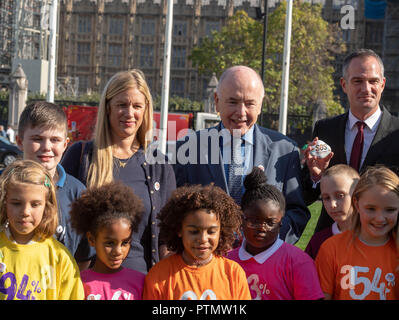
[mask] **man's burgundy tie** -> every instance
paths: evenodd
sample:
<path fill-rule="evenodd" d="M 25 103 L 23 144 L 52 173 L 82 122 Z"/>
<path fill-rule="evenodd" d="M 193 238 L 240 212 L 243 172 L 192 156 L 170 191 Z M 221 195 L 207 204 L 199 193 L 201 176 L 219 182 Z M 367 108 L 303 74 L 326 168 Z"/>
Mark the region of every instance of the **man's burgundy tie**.
<path fill-rule="evenodd" d="M 350 162 L 350 166 L 354 168 L 355 170 L 359 171 L 360 167 L 362 153 L 364 141 L 364 129 L 365 123 L 360 121 L 359 120 L 356 124 L 358 128 L 358 131 L 353 144 L 351 153 Z"/>

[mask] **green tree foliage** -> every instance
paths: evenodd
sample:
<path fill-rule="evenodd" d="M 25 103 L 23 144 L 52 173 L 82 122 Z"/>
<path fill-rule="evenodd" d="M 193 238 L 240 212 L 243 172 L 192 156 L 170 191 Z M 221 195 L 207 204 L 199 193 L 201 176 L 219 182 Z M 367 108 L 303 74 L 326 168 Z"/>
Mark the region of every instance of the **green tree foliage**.
<path fill-rule="evenodd" d="M 299 1 L 294 1 L 292 20 L 292 28 L 290 62 L 289 103 L 289 114 L 304 115 L 310 115 L 314 104 L 318 101 L 322 100 L 327 107 L 328 115 L 340 114 L 344 111 L 334 94 L 333 68 L 334 56 L 345 51 L 345 46 L 340 36 L 338 26 L 329 24 L 322 18 L 320 5 L 313 5 Z M 197 66 L 200 73 L 210 75 L 215 72 L 219 78 L 223 70 L 231 66 L 240 64 L 250 66 L 260 73 L 262 60 L 262 49 L 263 23 L 250 18 L 245 11 L 237 11 L 233 16 L 229 18 L 225 26 L 218 32 L 213 32 L 212 37 L 204 39 L 201 45 L 194 48 L 189 58 Z M 268 17 L 268 30 L 266 47 L 265 76 L 266 110 L 271 113 L 278 113 L 280 104 L 282 68 L 282 59 L 284 47 L 284 37 L 286 10 L 286 3 L 282 2 Z M 301 125 L 305 127 L 311 125 L 311 120 Z"/>
<path fill-rule="evenodd" d="M 259 22 L 249 17 L 245 11 L 237 11 L 228 21 L 226 26 L 223 27 L 220 32 L 213 31 L 211 37 L 205 37 L 201 45 L 193 48 L 192 53 L 189 57 L 198 68 L 199 72 L 211 76 L 214 71 L 219 78 L 224 69 L 237 64 L 243 64 L 258 70 L 261 66 L 262 40 L 263 25 Z"/>
<path fill-rule="evenodd" d="M 85 94 L 77 96 L 55 95 L 54 99 L 54 103 L 60 106 L 65 107 L 69 105 L 85 105 L 98 106 L 101 98 L 100 94 L 96 92 L 93 92 L 89 94 Z M 29 93 L 27 99 L 27 104 L 36 101 L 46 101 L 46 94 L 38 93 Z"/>
<path fill-rule="evenodd" d="M 185 98 L 178 96 L 174 95 L 170 97 L 169 96 L 168 106 L 169 104 L 168 108 L 169 112 L 191 112 L 195 111 L 198 112 L 202 112 L 204 107 L 203 106 L 203 102 L 195 101 Z M 153 106 L 154 110 L 160 111 L 161 107 L 161 95 L 157 95 L 153 97 Z"/>
<path fill-rule="evenodd" d="M 9 97 L 9 93 L 8 90 L 2 89 L 0 91 L 0 100 L 8 101 Z"/>

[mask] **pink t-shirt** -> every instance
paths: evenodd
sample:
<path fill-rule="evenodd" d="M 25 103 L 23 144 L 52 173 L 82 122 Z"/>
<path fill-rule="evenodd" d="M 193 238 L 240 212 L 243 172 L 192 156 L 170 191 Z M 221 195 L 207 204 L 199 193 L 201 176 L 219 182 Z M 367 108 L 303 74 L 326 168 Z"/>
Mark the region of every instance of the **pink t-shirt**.
<path fill-rule="evenodd" d="M 229 252 L 227 257 L 239 263 L 245 271 L 251 294 L 253 300 L 313 300 L 325 298 L 320 285 L 314 262 L 309 256 L 300 249 L 279 239 L 268 249 L 254 256 L 247 252 L 245 248 L 246 244 L 245 238 L 241 246 Z"/>
<path fill-rule="evenodd" d="M 97 273 L 89 269 L 81 272 L 81 277 L 85 291 L 85 300 L 141 300 L 145 275 L 142 273 L 128 268 L 124 268 L 120 271 L 112 274 Z"/>

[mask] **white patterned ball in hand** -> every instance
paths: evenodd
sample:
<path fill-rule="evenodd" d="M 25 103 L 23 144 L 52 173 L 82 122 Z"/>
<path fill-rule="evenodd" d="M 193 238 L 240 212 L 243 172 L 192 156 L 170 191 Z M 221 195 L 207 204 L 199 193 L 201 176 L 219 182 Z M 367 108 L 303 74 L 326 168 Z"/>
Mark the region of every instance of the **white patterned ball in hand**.
<path fill-rule="evenodd" d="M 321 140 L 318 140 L 315 145 L 311 147 L 310 153 L 313 157 L 314 156 L 321 158 L 324 158 L 330 154 L 331 153 L 331 149 L 330 146 Z"/>

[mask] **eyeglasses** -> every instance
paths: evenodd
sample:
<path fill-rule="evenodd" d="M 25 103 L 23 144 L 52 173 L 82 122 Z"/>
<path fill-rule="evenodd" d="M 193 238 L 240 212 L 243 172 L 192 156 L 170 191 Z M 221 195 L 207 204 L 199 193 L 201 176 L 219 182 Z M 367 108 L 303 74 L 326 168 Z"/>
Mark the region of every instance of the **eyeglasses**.
<path fill-rule="evenodd" d="M 244 216 L 243 219 L 245 222 L 247 227 L 252 229 L 265 228 L 265 229 L 270 231 L 275 229 L 281 226 L 281 221 L 277 222 L 267 221 L 261 221 L 255 218 L 249 218 Z"/>

